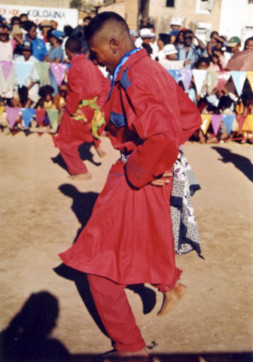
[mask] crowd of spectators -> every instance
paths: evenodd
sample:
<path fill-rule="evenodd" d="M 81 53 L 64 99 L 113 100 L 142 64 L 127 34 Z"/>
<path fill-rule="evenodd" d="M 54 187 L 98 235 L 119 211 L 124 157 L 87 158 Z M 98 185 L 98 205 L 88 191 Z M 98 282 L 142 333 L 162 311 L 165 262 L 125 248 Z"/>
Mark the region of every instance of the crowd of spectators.
<path fill-rule="evenodd" d="M 206 44 L 194 34 L 192 30 L 182 27 L 181 22 L 176 19 L 170 23 L 171 32 L 156 34 L 152 25 L 147 26 L 138 32 L 134 30 L 130 31 L 136 46 L 144 48 L 152 59 L 158 62 L 172 74 L 178 74 L 173 72 L 185 70 L 191 72 L 196 69 L 210 71 L 217 74 L 223 71 L 253 71 L 253 62 L 248 61 L 253 55 L 253 37 L 248 38 L 243 45 L 239 37 L 234 36 L 230 39 L 214 30 L 210 35 L 210 39 Z M 91 19 L 88 15 L 83 19 L 83 23 L 75 28 L 66 25 L 63 31 L 59 30 L 57 22 L 45 20 L 38 25 L 31 21 L 26 14 L 22 14 L 18 17 L 13 15 L 9 24 L 0 16 L 0 62 L 24 62 L 35 63 L 39 62 L 56 63 L 69 63 L 64 44 L 69 37 L 78 37 L 82 39 L 83 45 L 83 53 L 88 54 L 88 49 L 85 39 L 85 27 Z M 252 85 L 246 77 L 244 84 L 239 94 L 232 79 L 227 79 L 227 83 L 222 87 L 218 86 L 217 77 L 211 89 L 205 81 L 200 91 L 197 87 L 193 75 L 187 88 L 179 75 L 177 80 L 197 106 L 202 114 L 220 114 L 253 115 L 253 98 Z M 67 71 L 61 84 L 59 86 L 50 68 L 48 79 L 45 84 L 41 84 L 40 77 L 34 66 L 22 85 L 15 79 L 13 90 L 6 93 L 2 92 L 0 86 L 0 110 L 2 106 L 39 109 L 54 109 L 59 111 L 59 124 L 63 112 L 67 93 Z M 233 138 L 237 138 L 243 142 L 253 142 L 253 136 L 251 131 L 242 132 L 234 125 L 229 135 L 222 123 L 218 134 L 214 134 L 211 124 L 205 133 L 200 129 L 198 134 L 194 135 L 195 139 L 204 142 L 216 142 Z M 110 77 L 105 68 L 99 67 L 105 76 Z M 0 121 L 3 130 L 4 117 L 1 112 Z M 22 128 L 22 114 L 17 121 Z"/>

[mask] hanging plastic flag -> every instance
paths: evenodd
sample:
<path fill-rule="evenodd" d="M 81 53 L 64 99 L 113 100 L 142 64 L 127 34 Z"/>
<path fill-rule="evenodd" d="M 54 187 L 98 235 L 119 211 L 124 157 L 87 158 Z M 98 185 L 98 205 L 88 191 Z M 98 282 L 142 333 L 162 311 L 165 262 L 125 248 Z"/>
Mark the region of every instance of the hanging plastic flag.
<path fill-rule="evenodd" d="M 228 134 L 230 134 L 232 129 L 233 124 L 235 119 L 235 114 L 231 114 L 227 115 L 222 115 L 222 119 L 223 121 Z"/>
<path fill-rule="evenodd" d="M 34 64 L 31 62 L 24 62 L 14 61 L 14 66 L 18 81 L 18 84 L 21 88 L 24 84 L 25 80 L 29 74 Z"/>
<path fill-rule="evenodd" d="M 0 106 L 0 115 L 2 115 L 5 110 L 5 106 Z"/>
<path fill-rule="evenodd" d="M 252 92 L 253 90 L 253 71 L 247 71 L 246 74 L 246 76 L 248 80 L 251 87 Z"/>
<path fill-rule="evenodd" d="M 22 108 L 21 110 L 22 116 L 22 120 L 23 118 L 25 128 L 28 128 L 30 124 L 31 120 L 33 117 L 35 113 L 35 109 L 29 108 Z"/>
<path fill-rule="evenodd" d="M 0 63 L 2 70 L 5 80 L 7 80 L 10 73 L 13 67 L 13 63 L 12 61 L 8 62 L 4 61 L 4 62 L 1 61 Z"/>
<path fill-rule="evenodd" d="M 212 114 L 211 117 L 211 121 L 213 129 L 215 136 L 217 136 L 220 126 L 222 119 L 222 115 L 220 114 Z"/>
<path fill-rule="evenodd" d="M 49 77 L 49 63 L 45 62 L 36 62 L 35 65 L 37 71 L 39 76 L 41 85 L 44 85 L 48 79 Z"/>
<path fill-rule="evenodd" d="M 175 80 L 178 84 L 179 81 L 181 76 L 181 71 L 179 70 L 173 70 L 167 69 L 167 72 L 171 74 L 171 75 Z"/>
<path fill-rule="evenodd" d="M 10 128 L 14 128 L 13 127 L 15 124 L 17 120 L 19 115 L 20 109 L 19 107 L 10 107 L 6 106 L 5 109 L 6 109 L 7 117 L 8 123 L 9 121 Z"/>
<path fill-rule="evenodd" d="M 218 88 L 220 91 L 223 90 L 223 89 L 231 75 L 230 72 L 224 71 L 218 71 L 217 74 Z"/>
<path fill-rule="evenodd" d="M 65 75 L 66 69 L 66 64 L 62 63 L 50 63 L 50 68 L 54 76 L 58 86 L 60 86 L 61 85 Z"/>
<path fill-rule="evenodd" d="M 246 79 L 246 72 L 244 71 L 231 71 L 231 74 L 236 90 L 239 97 L 241 96 L 243 87 Z"/>
<path fill-rule="evenodd" d="M 207 70 L 197 69 L 193 69 L 193 75 L 197 92 L 199 96 L 201 93 L 201 92 L 204 82 L 206 78 L 207 72 Z"/>
<path fill-rule="evenodd" d="M 217 80 L 217 72 L 211 70 L 207 70 L 206 77 L 206 81 L 207 93 L 210 94 L 211 94 L 216 85 L 218 81 Z"/>
<path fill-rule="evenodd" d="M 45 118 L 46 113 L 46 109 L 35 109 L 36 119 L 39 126 L 43 126 L 43 122 Z"/>
<path fill-rule="evenodd" d="M 192 70 L 184 69 L 183 69 L 179 72 L 181 72 L 182 81 L 184 86 L 184 89 L 187 91 L 189 89 L 192 78 Z"/>
<path fill-rule="evenodd" d="M 244 122 L 247 117 L 247 115 L 236 115 L 236 118 L 238 125 L 239 130 L 241 130 Z"/>
<path fill-rule="evenodd" d="M 202 121 L 202 125 L 200 127 L 204 134 L 206 134 L 210 124 L 211 120 L 211 114 L 201 114 Z"/>
<path fill-rule="evenodd" d="M 242 131 L 248 131 L 253 132 L 253 115 L 247 115 L 247 116 L 244 122 L 242 127 Z"/>
<path fill-rule="evenodd" d="M 59 110 L 47 110 L 47 114 L 52 128 L 54 130 L 58 129 L 57 128 L 58 121 L 59 115 Z"/>

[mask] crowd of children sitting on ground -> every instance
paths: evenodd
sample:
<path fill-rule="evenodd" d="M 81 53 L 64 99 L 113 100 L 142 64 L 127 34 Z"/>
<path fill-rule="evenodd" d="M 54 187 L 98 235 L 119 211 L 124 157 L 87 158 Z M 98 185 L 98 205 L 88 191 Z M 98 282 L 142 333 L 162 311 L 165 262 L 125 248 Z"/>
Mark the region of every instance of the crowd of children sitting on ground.
<path fill-rule="evenodd" d="M 131 34 L 136 47 L 143 47 L 154 60 L 158 62 L 169 71 L 197 105 L 202 114 L 234 114 L 238 116 L 245 116 L 253 115 L 253 103 L 252 80 L 246 77 L 239 93 L 231 77 L 220 87 L 218 81 L 217 74 L 226 71 L 253 71 L 253 62 L 252 69 L 229 67 L 230 61 L 240 53 L 253 55 L 253 37 L 248 38 L 243 45 L 238 37 L 233 37 L 229 39 L 215 31 L 210 34 L 210 39 L 206 44 L 194 34 L 192 30 L 182 27 L 180 20 L 174 19 L 170 25 L 172 31 L 156 35 L 151 25 L 141 28 L 139 32 L 131 29 Z M 9 24 L 0 15 L 0 65 L 12 62 L 35 64 L 39 62 L 68 64 L 69 60 L 65 51 L 64 44 L 69 37 L 78 37 L 82 39 L 83 45 L 83 52 L 89 56 L 88 49 L 85 39 L 85 27 L 91 18 L 87 17 L 83 19 L 83 23 L 74 29 L 67 24 L 62 31 L 57 29 L 58 25 L 56 21 L 44 20 L 38 25 L 29 19 L 27 14 L 22 14 L 18 17 L 13 15 Z M 21 86 L 16 76 L 13 82 L 13 87 L 0 87 L 0 124 L 2 131 L 13 133 L 19 129 L 38 128 L 35 113 L 28 127 L 23 125 L 21 112 L 13 127 L 9 126 L 5 107 L 40 109 L 58 111 L 58 125 L 60 124 L 67 94 L 67 69 L 61 83 L 57 83 L 52 71 L 48 69 L 48 79 L 42 84 L 35 65 Z M 236 119 L 229 133 L 222 121 L 218 132 L 213 132 L 212 123 L 205 130 L 201 129 L 192 138 L 201 142 L 215 142 L 236 139 L 243 143 L 248 142 L 253 143 L 253 137 L 252 120 L 250 120 L 248 129 L 241 130 Z M 206 70 L 211 78 L 216 74 L 212 81 L 212 86 L 210 90 L 210 83 L 204 81 L 202 87 L 198 89 L 193 73 L 194 70 Z M 184 70 L 190 72 L 190 80 L 187 88 L 182 78 Z M 44 129 L 51 129 L 50 121 L 46 116 L 43 125 Z M 101 66 L 100 69 L 107 78 L 111 76 Z M 53 133 L 58 130 L 54 127 Z"/>

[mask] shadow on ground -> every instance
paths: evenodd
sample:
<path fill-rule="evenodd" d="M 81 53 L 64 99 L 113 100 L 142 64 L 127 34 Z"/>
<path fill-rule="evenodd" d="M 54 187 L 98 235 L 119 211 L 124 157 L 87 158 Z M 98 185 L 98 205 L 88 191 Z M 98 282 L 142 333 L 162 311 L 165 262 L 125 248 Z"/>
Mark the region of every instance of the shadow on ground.
<path fill-rule="evenodd" d="M 233 163 L 235 167 L 239 170 L 251 181 L 253 181 L 253 166 L 251 162 L 248 158 L 245 157 L 230 151 L 230 150 L 225 148 L 214 146 L 215 147 L 211 147 L 216 151 L 222 156 L 222 158 L 218 159 L 224 163 L 229 163 L 229 162 Z"/>
<path fill-rule="evenodd" d="M 80 156 L 83 161 L 88 161 L 97 166 L 101 166 L 101 162 L 97 162 L 93 160 L 94 155 L 91 151 L 92 143 L 85 143 L 79 146 L 79 152 Z M 52 158 L 51 157 L 52 162 L 56 164 L 65 170 L 68 171 L 67 166 L 62 157 L 60 153 L 58 155 Z"/>

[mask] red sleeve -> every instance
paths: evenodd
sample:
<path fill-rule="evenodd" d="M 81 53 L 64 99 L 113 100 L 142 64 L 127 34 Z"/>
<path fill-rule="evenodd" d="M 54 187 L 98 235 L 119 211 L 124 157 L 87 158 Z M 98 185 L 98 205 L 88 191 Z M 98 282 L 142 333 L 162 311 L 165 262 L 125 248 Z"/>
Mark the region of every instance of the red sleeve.
<path fill-rule="evenodd" d="M 127 97 L 131 105 L 128 109 L 127 118 L 129 126 L 134 128 L 143 142 L 132 153 L 126 165 L 126 175 L 130 183 L 138 188 L 142 187 L 156 178 L 167 170 L 171 169 L 177 157 L 180 144 L 181 131 L 179 122 L 176 116 L 178 112 L 174 99 L 174 95 L 170 104 L 163 90 L 168 89 L 168 97 L 170 92 L 175 91 L 174 87 L 174 83 L 171 83 L 171 89 L 169 89 L 170 84 L 158 78 L 154 83 L 148 83 L 139 77 L 126 91 Z"/>
<path fill-rule="evenodd" d="M 186 141 L 191 135 L 201 124 L 201 119 L 197 108 L 189 98 L 168 73 L 161 72 L 159 68 L 155 68 L 153 76 L 149 74 L 141 73 L 134 77 L 132 83 L 126 90 L 125 102 L 131 105 L 127 109 L 127 119 L 129 126 L 134 128 L 143 142 L 132 153 L 126 165 L 126 175 L 130 183 L 136 187 L 140 188 L 149 183 L 165 172 L 171 170 L 176 160 L 180 145 Z"/>

